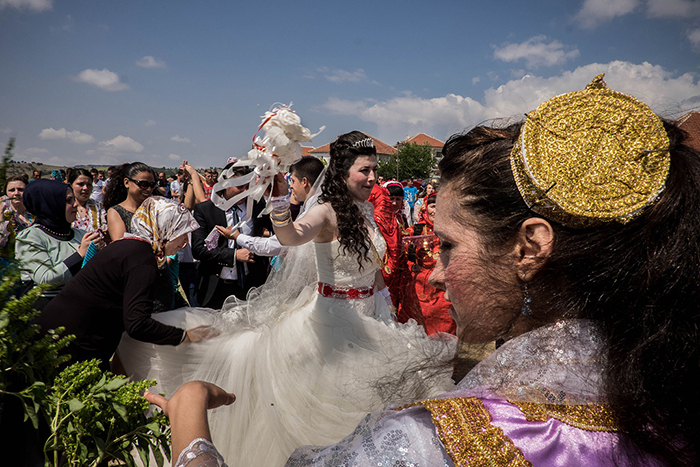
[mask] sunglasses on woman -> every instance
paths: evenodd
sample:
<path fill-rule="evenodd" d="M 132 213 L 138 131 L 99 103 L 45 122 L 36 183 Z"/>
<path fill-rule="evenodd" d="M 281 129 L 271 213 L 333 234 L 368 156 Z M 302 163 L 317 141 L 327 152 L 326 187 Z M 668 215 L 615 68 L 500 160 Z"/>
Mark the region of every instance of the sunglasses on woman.
<path fill-rule="evenodd" d="M 152 182 L 145 180 L 137 180 L 129 178 L 128 179 L 136 184 L 139 188 L 144 189 L 149 189 L 147 188 L 154 189 L 157 184 L 158 183 L 154 181 Z"/>

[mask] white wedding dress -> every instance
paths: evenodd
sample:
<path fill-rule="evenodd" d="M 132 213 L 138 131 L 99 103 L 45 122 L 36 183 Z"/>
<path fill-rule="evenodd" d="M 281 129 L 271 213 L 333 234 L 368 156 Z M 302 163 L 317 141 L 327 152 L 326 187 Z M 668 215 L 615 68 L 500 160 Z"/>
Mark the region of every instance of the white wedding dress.
<path fill-rule="evenodd" d="M 156 379 L 159 385 L 151 390 L 170 394 L 185 381 L 202 380 L 214 383 L 237 396 L 235 404 L 209 412 L 213 441 L 230 466 L 282 466 L 294 449 L 304 445 L 331 445 L 346 437 L 367 413 L 382 408 L 386 403 L 431 397 L 454 388 L 449 363 L 456 349 L 456 341 L 446 336 L 428 338 L 422 328 L 414 323 L 396 324 L 385 300 L 376 293 L 366 298 L 344 299 L 321 296 L 316 282 L 309 283 L 309 277 L 300 279 L 314 262 L 318 281 L 340 288 L 372 288 L 385 250 L 383 238 L 374 224 L 371 204 L 365 203 L 361 207 L 374 226 L 372 247 L 360 270 L 356 258 L 343 254 L 339 241 L 309 244 L 281 260 L 288 266 L 285 277 L 275 276 L 246 302 L 228 302 L 222 312 L 200 309 L 182 309 L 154 315 L 160 321 L 189 329 L 202 324 L 211 324 L 222 332 L 218 337 L 194 344 L 160 346 L 139 342 L 124 336 L 117 353 L 128 373 L 139 379 Z"/>

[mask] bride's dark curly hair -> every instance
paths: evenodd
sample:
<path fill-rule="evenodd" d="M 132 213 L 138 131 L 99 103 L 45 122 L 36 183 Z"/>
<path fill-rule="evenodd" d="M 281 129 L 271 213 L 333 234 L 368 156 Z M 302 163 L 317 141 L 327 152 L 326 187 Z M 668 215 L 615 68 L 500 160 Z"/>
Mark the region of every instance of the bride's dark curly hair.
<path fill-rule="evenodd" d="M 364 215 L 355 203 L 353 198 L 347 187 L 346 181 L 350 169 L 358 156 L 376 156 L 376 150 L 372 142 L 371 146 L 359 144 L 364 140 L 371 139 L 364 133 L 357 131 L 353 131 L 342 135 L 330 145 L 330 160 L 321 189 L 320 201 L 330 203 L 337 216 L 338 238 L 341 245 L 343 254 L 349 253 L 355 255 L 362 271 L 362 263 L 369 260 L 370 240 L 369 233 L 364 221 Z"/>

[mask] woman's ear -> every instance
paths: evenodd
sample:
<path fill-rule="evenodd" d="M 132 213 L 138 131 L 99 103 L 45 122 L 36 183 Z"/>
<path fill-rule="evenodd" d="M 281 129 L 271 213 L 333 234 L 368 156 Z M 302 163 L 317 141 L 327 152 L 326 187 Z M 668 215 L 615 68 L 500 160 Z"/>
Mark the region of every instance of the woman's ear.
<path fill-rule="evenodd" d="M 553 248 L 554 236 L 553 230 L 549 222 L 541 218 L 529 218 L 522 223 L 518 232 L 514 250 L 517 274 L 520 279 L 525 282 L 530 280 L 551 253 Z"/>

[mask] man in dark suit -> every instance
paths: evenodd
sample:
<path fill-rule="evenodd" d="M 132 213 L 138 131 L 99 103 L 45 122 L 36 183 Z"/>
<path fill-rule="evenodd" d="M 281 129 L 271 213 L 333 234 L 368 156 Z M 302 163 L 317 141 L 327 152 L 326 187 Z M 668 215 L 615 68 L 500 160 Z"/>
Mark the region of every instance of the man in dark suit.
<path fill-rule="evenodd" d="M 238 298 L 244 300 L 249 289 L 263 284 L 266 280 L 269 260 L 252 254 L 249 250 L 237 246 L 234 241 L 223 235 L 219 235 L 215 248 L 209 250 L 205 244 L 205 240 L 216 227 L 228 228 L 247 216 L 245 198 L 226 211 L 218 208 L 211 199 L 194 206 L 194 216 L 201 227 L 192 233 L 192 248 L 194 257 L 200 261 L 196 283 L 197 291 L 197 300 L 201 306 L 217 309 L 221 308 L 227 297 L 234 295 Z M 268 216 L 258 219 L 258 215 L 264 208 L 264 202 L 259 202 L 254 205 L 251 219 L 239 229 L 241 233 L 254 236 L 262 236 L 265 229 L 272 230 Z M 232 168 L 233 163 L 229 163 L 222 172 L 223 179 L 240 177 L 250 172 L 248 167 Z M 223 189 L 218 195 L 227 200 L 246 190 L 249 185 L 243 185 L 239 187 L 231 186 Z"/>

